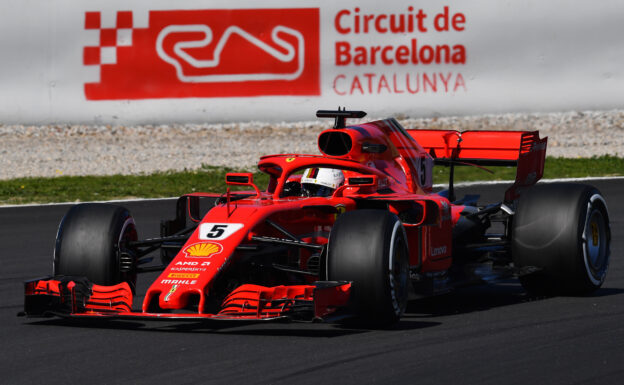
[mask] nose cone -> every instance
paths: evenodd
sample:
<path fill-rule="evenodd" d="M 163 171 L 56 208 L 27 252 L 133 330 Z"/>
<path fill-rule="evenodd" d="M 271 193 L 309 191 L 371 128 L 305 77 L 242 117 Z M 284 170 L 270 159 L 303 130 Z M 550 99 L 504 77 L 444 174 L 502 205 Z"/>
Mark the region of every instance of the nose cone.
<path fill-rule="evenodd" d="M 200 290 L 189 289 L 182 290 L 182 286 L 194 285 L 193 280 L 179 280 L 179 283 L 173 284 L 168 292 L 161 292 L 158 299 L 159 307 L 162 309 L 183 309 L 188 307 L 190 297 L 199 296 L 199 301 L 194 304 L 200 304 L 199 309 L 199 313 L 202 313 L 204 296 Z"/>

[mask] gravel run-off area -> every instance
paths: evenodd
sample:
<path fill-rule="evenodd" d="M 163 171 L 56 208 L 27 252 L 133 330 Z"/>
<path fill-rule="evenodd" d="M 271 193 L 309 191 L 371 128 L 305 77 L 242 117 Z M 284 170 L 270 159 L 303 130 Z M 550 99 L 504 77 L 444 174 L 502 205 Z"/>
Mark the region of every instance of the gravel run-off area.
<path fill-rule="evenodd" d="M 331 126 L 332 120 L 320 119 L 315 121 L 271 123 L 256 122 L 211 124 L 146 125 L 137 126 L 83 125 L 60 124 L 38 126 L 0 125 L 0 179 L 37 176 L 139 174 L 170 170 L 197 169 L 203 164 L 253 170 L 260 155 L 286 153 L 318 153 L 316 139 L 319 132 Z M 402 116 L 395 116 L 403 126 L 409 129 L 502 130 L 539 130 L 542 137 L 549 136 L 547 155 L 563 157 L 589 157 L 607 154 L 624 157 L 624 110 L 606 111 L 577 111 L 558 113 L 485 115 L 464 117 L 412 118 Z M 376 118 L 365 118 L 360 121 L 370 121 Z M 352 125 L 358 120 L 349 120 Z"/>

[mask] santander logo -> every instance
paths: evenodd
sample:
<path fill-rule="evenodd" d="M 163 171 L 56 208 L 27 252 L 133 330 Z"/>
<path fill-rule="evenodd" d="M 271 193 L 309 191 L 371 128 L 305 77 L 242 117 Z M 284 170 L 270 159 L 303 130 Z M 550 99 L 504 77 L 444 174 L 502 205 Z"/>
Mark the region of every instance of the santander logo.
<path fill-rule="evenodd" d="M 94 43 L 84 47 L 83 65 L 99 68 L 99 78 L 85 84 L 85 97 L 90 100 L 208 97 L 238 97 L 284 95 L 320 95 L 319 8 L 299 8 L 295 9 L 236 9 L 149 11 L 146 15 L 128 11 L 120 11 L 115 15 L 103 15 L 97 11 L 85 13 L 85 29 Z"/>

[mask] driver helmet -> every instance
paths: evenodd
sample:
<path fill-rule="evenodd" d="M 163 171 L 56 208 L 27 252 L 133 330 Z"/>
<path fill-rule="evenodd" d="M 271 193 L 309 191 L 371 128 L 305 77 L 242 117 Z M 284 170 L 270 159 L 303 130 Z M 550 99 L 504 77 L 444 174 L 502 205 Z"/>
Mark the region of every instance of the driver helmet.
<path fill-rule="evenodd" d="M 337 188 L 343 184 L 345 179 L 342 171 L 337 169 L 325 168 L 309 168 L 304 170 L 301 180 L 302 191 L 304 196 L 326 197 L 332 195 L 336 188 Z"/>

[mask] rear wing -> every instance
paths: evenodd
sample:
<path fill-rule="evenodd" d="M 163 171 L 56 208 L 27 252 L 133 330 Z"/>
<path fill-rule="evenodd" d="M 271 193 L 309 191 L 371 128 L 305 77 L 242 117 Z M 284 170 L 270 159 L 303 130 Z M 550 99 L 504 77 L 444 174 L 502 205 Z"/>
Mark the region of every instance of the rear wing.
<path fill-rule="evenodd" d="M 433 157 L 436 164 L 440 164 L 453 166 L 465 164 L 469 165 L 496 166 L 517 166 L 516 178 L 514 184 L 505 192 L 505 201 L 510 202 L 518 198 L 522 189 L 534 185 L 543 175 L 544 164 L 547 144 L 547 137 L 540 139 L 538 131 L 468 131 L 462 132 L 451 130 L 408 130 L 409 134 Z M 452 179 L 448 188 L 452 191 Z"/>

